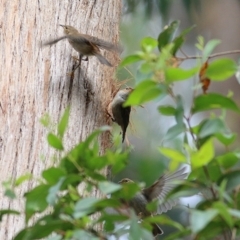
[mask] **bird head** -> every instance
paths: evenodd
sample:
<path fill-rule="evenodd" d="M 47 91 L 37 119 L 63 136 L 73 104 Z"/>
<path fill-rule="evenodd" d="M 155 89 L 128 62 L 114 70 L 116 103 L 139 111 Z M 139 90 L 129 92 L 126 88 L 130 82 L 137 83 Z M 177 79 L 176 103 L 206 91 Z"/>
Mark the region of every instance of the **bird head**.
<path fill-rule="evenodd" d="M 63 27 L 64 30 L 64 34 L 69 35 L 69 34 L 78 33 L 78 30 L 71 26 L 67 25 L 61 25 L 59 26 Z"/>
<path fill-rule="evenodd" d="M 120 181 L 118 182 L 121 184 L 130 183 L 134 183 L 134 181 L 132 181 L 132 180 L 128 178 L 125 178 Z"/>
<path fill-rule="evenodd" d="M 118 91 L 117 95 L 123 99 L 126 100 L 129 95 L 134 89 L 129 87 Z"/>

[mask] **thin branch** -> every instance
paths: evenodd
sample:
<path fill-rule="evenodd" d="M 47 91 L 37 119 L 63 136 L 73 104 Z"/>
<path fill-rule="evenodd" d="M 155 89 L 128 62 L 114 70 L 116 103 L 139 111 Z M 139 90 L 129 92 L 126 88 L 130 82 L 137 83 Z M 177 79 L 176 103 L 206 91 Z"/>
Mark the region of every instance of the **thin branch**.
<path fill-rule="evenodd" d="M 225 55 L 234 54 L 240 54 L 240 50 L 230 50 L 232 51 L 228 51 L 216 53 L 209 56 L 208 59 L 221 56 Z M 201 56 L 186 56 L 186 53 L 185 55 L 184 53 L 185 57 L 177 57 L 177 59 L 182 60 L 198 59 L 200 59 L 203 57 Z"/>

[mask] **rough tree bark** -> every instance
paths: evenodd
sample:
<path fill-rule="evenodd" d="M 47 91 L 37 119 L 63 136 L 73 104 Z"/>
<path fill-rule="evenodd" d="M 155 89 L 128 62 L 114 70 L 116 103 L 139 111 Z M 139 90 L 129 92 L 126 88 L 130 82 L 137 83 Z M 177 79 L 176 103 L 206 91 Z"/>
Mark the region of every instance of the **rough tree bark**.
<path fill-rule="evenodd" d="M 58 24 L 67 24 L 76 27 L 80 32 L 96 36 L 115 43 L 119 41 L 119 27 L 121 4 L 121 0 L 81 0 L 77 1 L 57 0 L 32 1 L 22 0 L 2 0 L 0 4 L 0 44 L 1 48 L 0 55 L 0 164 L 0 182 L 17 177 L 28 172 L 38 177 L 43 168 L 52 164 L 51 157 L 55 152 L 46 143 L 46 131 L 38 120 L 47 112 L 54 122 L 58 122 L 65 109 L 69 104 L 71 109 L 70 120 L 64 143 L 67 151 L 78 142 L 84 139 L 95 129 L 108 123 L 108 119 L 105 113 L 106 103 L 110 98 L 113 87 L 113 77 L 115 69 L 100 64 L 95 57 L 90 57 L 88 62 L 82 62 L 81 69 L 76 71 L 73 77 L 66 74 L 71 71 L 75 63 L 72 56 L 78 56 L 66 40 L 62 41 L 51 47 L 40 48 L 40 42 L 63 35 L 63 30 Z M 0 239 L 10 239 L 24 225 L 24 219 L 20 217 L 5 217 L 0 227 Z M 23 209 L 25 203 L 21 200 L 16 200 L 12 202 L 7 198 L 3 198 L 4 190 L 1 184 L 0 193 L 0 209 L 10 208 Z M 100 139 L 101 153 L 109 146 L 110 138 L 109 133 L 105 133 Z M 116 54 L 104 52 L 104 56 L 116 67 L 120 58 Z M 33 184 L 23 185 L 18 193 L 18 197 L 22 198 L 24 192 L 33 186 Z"/>

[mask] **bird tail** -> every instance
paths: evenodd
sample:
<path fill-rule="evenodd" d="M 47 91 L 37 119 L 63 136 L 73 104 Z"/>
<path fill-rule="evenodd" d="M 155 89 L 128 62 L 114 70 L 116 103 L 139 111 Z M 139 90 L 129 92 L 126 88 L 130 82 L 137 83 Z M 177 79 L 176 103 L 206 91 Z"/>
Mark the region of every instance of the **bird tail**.
<path fill-rule="evenodd" d="M 101 63 L 111 67 L 113 67 L 113 65 L 105 58 L 100 54 L 96 54 L 96 56 Z"/>
<path fill-rule="evenodd" d="M 157 235 L 162 235 L 164 233 L 162 229 L 156 224 L 152 224 L 153 229 L 152 227 L 152 233 L 155 238 Z"/>
<path fill-rule="evenodd" d="M 123 129 L 122 132 L 122 144 L 124 142 L 126 133 L 126 129 Z"/>

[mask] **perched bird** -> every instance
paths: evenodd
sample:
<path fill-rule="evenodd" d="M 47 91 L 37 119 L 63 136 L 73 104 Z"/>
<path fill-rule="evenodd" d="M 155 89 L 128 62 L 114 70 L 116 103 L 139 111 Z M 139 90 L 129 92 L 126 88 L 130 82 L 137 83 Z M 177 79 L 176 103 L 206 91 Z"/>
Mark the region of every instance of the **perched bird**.
<path fill-rule="evenodd" d="M 43 46 L 51 45 L 55 44 L 59 41 L 67 38 L 72 47 L 80 54 L 80 60 L 82 56 L 96 56 L 101 63 L 112 67 L 112 64 L 105 58 L 101 55 L 100 48 L 105 49 L 109 51 L 115 51 L 119 52 L 121 51 L 120 47 L 116 45 L 98 38 L 86 34 L 82 34 L 78 32 L 78 30 L 71 26 L 67 25 L 59 25 L 64 28 L 64 33 L 65 35 L 54 40 L 53 40 L 43 43 Z"/>
<path fill-rule="evenodd" d="M 166 174 L 162 176 L 154 183 L 150 187 L 142 189 L 142 191 L 138 193 L 130 200 L 126 203 L 127 207 L 133 208 L 136 214 L 142 218 L 153 215 L 160 214 L 169 210 L 177 204 L 177 200 L 170 199 L 166 201 L 163 200 L 166 196 L 176 185 L 174 181 L 183 179 L 188 175 L 185 172 L 186 168 L 185 167 L 172 173 Z M 151 213 L 146 209 L 146 205 L 155 199 L 159 199 L 159 204 L 158 209 L 156 213 Z M 154 236 L 163 234 L 163 231 L 156 223 L 151 226 L 153 227 L 152 232 Z M 131 179 L 125 178 L 118 183 L 125 184 L 133 182 Z"/>
<path fill-rule="evenodd" d="M 111 105 L 112 119 L 115 122 L 121 127 L 122 131 L 122 142 L 124 142 L 126 131 L 129 123 L 129 119 L 131 110 L 131 107 L 124 107 L 123 105 L 127 99 L 129 95 L 133 90 L 132 88 L 126 88 L 118 91 L 110 104 Z"/>

